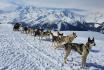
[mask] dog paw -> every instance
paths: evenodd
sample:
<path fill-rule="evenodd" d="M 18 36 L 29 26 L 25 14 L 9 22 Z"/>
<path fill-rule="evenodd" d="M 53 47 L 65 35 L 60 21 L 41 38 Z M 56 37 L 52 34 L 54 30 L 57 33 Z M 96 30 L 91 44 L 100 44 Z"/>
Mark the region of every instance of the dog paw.
<path fill-rule="evenodd" d="M 66 60 L 65 62 L 64 60 L 64 64 L 67 64 Z"/>

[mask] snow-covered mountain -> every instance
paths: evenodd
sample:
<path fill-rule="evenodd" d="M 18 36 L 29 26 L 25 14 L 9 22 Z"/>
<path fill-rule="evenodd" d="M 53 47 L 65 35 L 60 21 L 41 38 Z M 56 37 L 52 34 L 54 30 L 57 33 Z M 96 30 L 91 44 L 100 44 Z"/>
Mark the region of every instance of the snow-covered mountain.
<path fill-rule="evenodd" d="M 20 17 L 18 18 L 22 19 L 19 21 L 25 22 L 29 22 L 33 21 L 34 23 L 38 23 L 43 21 L 45 24 L 46 22 L 50 23 L 62 20 L 63 21 L 68 22 L 72 22 L 79 21 L 84 22 L 84 16 L 76 13 L 74 13 L 72 9 L 63 9 L 49 8 L 39 8 L 28 6 L 24 7 L 21 7 L 17 8 L 17 11 L 20 12 Z"/>
<path fill-rule="evenodd" d="M 99 27 L 97 27 L 98 32 L 100 32 L 104 34 L 104 21 L 102 24 L 101 23 Z"/>
<path fill-rule="evenodd" d="M 1 23 L 4 22 L 2 23 L 6 22 L 4 23 L 9 22 L 24 22 L 31 26 L 35 25 L 44 26 L 46 27 L 46 25 L 49 26 L 49 25 L 53 28 L 57 28 L 63 30 L 69 30 L 69 29 L 74 27 L 76 31 L 77 30 L 89 30 L 90 27 L 91 29 L 93 25 L 93 29 L 90 30 L 95 30 L 95 28 L 97 28 L 102 25 L 100 25 L 104 20 L 104 15 L 103 13 L 95 12 L 91 12 L 87 10 L 76 9 L 62 8 L 44 8 L 43 6 L 43 8 L 31 6 L 18 6 L 15 10 L 15 11 L 4 12 L 3 14 L 3 11 L 0 15 L 0 21 Z M 64 28 L 66 29 L 63 29 Z"/>

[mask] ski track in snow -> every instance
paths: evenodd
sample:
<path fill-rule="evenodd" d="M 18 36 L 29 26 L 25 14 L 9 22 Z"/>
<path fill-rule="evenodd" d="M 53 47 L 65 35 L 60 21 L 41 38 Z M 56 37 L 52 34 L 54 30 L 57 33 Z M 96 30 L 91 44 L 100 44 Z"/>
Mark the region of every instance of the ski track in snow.
<path fill-rule="evenodd" d="M 1 64 L 0 67 L 5 66 L 9 69 L 12 70 L 12 69 L 15 70 L 13 69 L 23 70 L 27 69 L 28 70 L 34 69 L 41 70 L 45 69 L 46 70 L 52 69 L 53 70 L 61 70 L 65 68 L 63 68 L 59 65 L 55 59 L 51 58 L 47 55 L 47 52 L 42 51 L 41 48 L 36 48 L 39 47 L 39 42 L 34 43 L 36 42 L 31 43 L 31 41 L 29 41 L 26 39 L 24 38 L 28 35 L 21 35 L 20 33 L 11 31 L 11 33 L 9 30 L 7 31 L 4 30 L 2 33 L 2 35 L 0 35 L 0 45 L 4 47 L 2 47 L 1 55 L 0 54 L 2 61 L 2 65 Z M 29 61 L 30 62 L 26 63 L 27 59 L 27 57 Z M 23 65 L 20 64 L 22 63 Z M 34 41 L 33 39 L 32 41 Z"/>
<path fill-rule="evenodd" d="M 63 49 L 59 50 L 52 47 L 52 43 L 50 41 L 46 41 L 44 40 L 40 41 L 36 38 L 34 41 L 34 37 L 30 35 L 22 34 L 24 33 L 14 31 L 12 30 L 12 26 L 9 24 L 0 24 L 0 70 L 80 70 L 81 61 L 80 57 L 76 52 L 72 51 L 72 52 L 68 58 L 68 64 L 67 64 L 63 66 L 63 63 L 64 53 Z M 93 48 L 88 56 L 87 65 L 86 69 L 84 70 L 103 70 L 104 68 L 104 57 L 103 50 L 104 52 L 103 44 L 104 46 L 103 41 L 104 35 L 101 35 L 102 39 L 102 40 L 97 39 L 96 42 L 97 46 Z M 76 41 L 73 42 L 83 42 L 86 38 L 87 40 L 87 35 L 83 35 L 86 37 L 84 37 L 80 36 L 80 32 L 78 34 L 80 37 L 74 40 Z M 98 36 L 95 37 L 98 38 Z"/>

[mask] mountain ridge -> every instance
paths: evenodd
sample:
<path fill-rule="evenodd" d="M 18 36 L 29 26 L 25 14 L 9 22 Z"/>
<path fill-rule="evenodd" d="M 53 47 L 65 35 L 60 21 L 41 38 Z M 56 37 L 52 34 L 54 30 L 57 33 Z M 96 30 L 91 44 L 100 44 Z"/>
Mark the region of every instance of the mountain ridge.
<path fill-rule="evenodd" d="M 59 31 L 60 30 L 64 30 L 69 29 L 67 30 L 71 29 L 69 28 L 71 26 L 68 25 L 71 25 L 76 28 L 77 27 L 77 28 L 81 28 L 81 30 L 87 30 L 85 29 L 89 30 L 90 29 L 96 31 L 100 31 L 96 29 L 99 29 L 99 25 L 101 28 L 102 25 L 99 24 L 103 24 L 102 23 L 96 24 L 98 20 L 98 18 L 100 18 L 104 16 L 102 15 L 98 15 L 101 13 L 96 14 L 98 13 L 93 14 L 94 16 L 95 17 L 90 17 L 96 22 L 91 22 L 87 21 L 87 19 L 90 14 L 88 15 L 87 16 L 88 12 L 87 10 L 76 9 L 68 8 L 47 8 L 43 7 L 45 8 L 40 7 L 30 6 L 19 6 L 19 8 L 18 6 L 14 12 L 13 11 L 10 11 L 14 13 L 15 12 L 16 13 L 12 15 L 12 17 L 11 19 L 9 15 L 8 17 L 8 15 L 10 12 L 9 13 L 7 11 L 8 14 L 4 15 L 4 17 L 5 15 L 7 20 L 8 18 L 12 20 L 7 22 L 15 22 L 13 21 L 18 22 L 24 22 L 31 26 L 39 24 L 41 24 L 41 26 L 43 26 L 47 24 L 49 24 L 56 27 L 55 25 L 57 25 Z M 62 24 L 63 27 L 66 27 L 66 25 L 69 26 L 69 27 L 68 27 L 64 29 L 60 29 Z M 63 25 L 64 23 L 65 25 Z M 74 29 L 76 30 L 78 29 Z M 87 24 L 88 23 L 90 24 Z"/>

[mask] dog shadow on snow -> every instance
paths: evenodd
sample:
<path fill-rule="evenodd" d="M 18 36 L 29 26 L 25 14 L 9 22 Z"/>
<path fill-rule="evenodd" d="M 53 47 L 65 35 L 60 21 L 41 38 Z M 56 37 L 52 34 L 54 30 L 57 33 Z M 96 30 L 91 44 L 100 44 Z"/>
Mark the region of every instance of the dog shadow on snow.
<path fill-rule="evenodd" d="M 98 50 L 91 49 L 90 51 L 96 53 L 98 53 L 100 51 Z"/>
<path fill-rule="evenodd" d="M 52 39 L 40 39 L 44 41 L 48 41 L 52 42 Z"/>
<path fill-rule="evenodd" d="M 93 63 L 88 63 L 87 62 L 86 67 L 92 67 L 102 70 L 104 70 L 104 66 Z"/>

